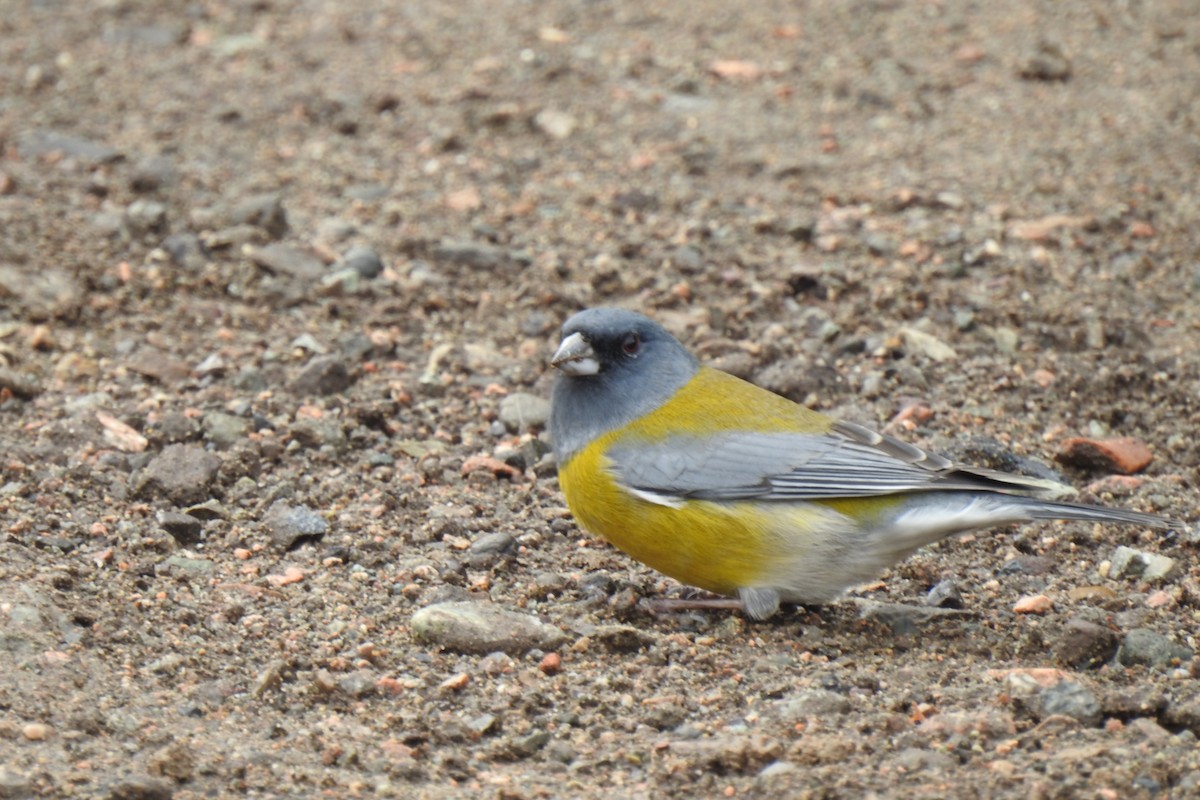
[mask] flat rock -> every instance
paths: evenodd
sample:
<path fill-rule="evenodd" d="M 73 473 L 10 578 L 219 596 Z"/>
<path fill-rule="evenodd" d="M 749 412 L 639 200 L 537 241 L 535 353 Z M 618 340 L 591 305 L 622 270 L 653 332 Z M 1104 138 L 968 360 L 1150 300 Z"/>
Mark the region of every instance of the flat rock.
<path fill-rule="evenodd" d="M 491 269 L 500 266 L 508 259 L 507 251 L 500 247 L 490 244 L 468 241 L 444 241 L 432 249 L 431 255 L 434 260 L 441 263 L 464 266 L 481 270 Z"/>
<path fill-rule="evenodd" d="M 456 652 L 483 654 L 499 651 L 511 654 L 519 654 L 534 649 L 552 650 L 566 642 L 566 634 L 556 627 L 543 622 L 531 615 L 510 610 L 488 603 L 466 601 L 441 603 L 423 608 L 413 615 L 411 623 L 414 636 L 418 641 L 439 646 Z"/>
<path fill-rule="evenodd" d="M 66 133 L 50 130 L 35 130 L 19 138 L 19 149 L 23 157 L 32 158 L 58 153 L 91 165 L 101 165 L 121 160 L 124 156 L 119 150 L 104 143 Z"/>
<path fill-rule="evenodd" d="M 1063 679 L 1024 695 L 1013 694 L 1021 706 L 1025 708 L 1038 720 L 1060 715 L 1072 718 L 1085 725 L 1096 726 L 1101 722 L 1103 715 L 1100 701 L 1091 690 L 1079 682 L 1067 679 Z"/>
<path fill-rule="evenodd" d="M 189 376 L 190 368 L 187 363 L 157 348 L 149 346 L 143 346 L 134 354 L 130 357 L 126 364 L 129 369 L 139 374 L 167 384 L 175 383 L 183 380 Z"/>
<path fill-rule="evenodd" d="M 179 505 L 184 505 L 201 502 L 209 497 L 210 488 L 222 463 L 220 457 L 197 446 L 184 444 L 173 444 L 168 446 L 148 464 L 136 480 L 134 494 L 139 497 L 164 497 Z"/>
<path fill-rule="evenodd" d="M 249 255 L 254 263 L 274 274 L 291 276 L 305 280 L 316 280 L 322 277 L 326 271 L 324 263 L 310 252 L 287 244 L 270 244 L 262 247 L 251 249 Z"/>
<path fill-rule="evenodd" d="M 77 314 L 86 296 L 85 288 L 74 276 L 65 271 L 51 267 L 23 268 L 0 264 L 0 304 L 24 311 L 32 321 L 40 321 L 54 317 L 72 317 Z"/>
<path fill-rule="evenodd" d="M 1117 655 L 1118 662 L 1124 666 L 1170 666 L 1175 660 L 1186 661 L 1194 655 L 1191 649 L 1175 642 L 1168 637 L 1148 628 L 1135 628 L 1127 632 Z"/>
<path fill-rule="evenodd" d="M 531 428 L 541 428 L 545 426 L 550 414 L 550 402 L 542 397 L 528 393 L 518 392 L 504 397 L 499 406 L 499 419 L 509 431 L 514 432 Z"/>
<path fill-rule="evenodd" d="M 173 796 L 173 790 L 167 782 L 153 777 L 141 775 L 128 777 L 113 785 L 108 796 L 110 800 L 170 800 Z"/>
<path fill-rule="evenodd" d="M 813 689 L 800 692 L 779 701 L 777 705 L 778 713 L 785 721 L 801 721 L 808 717 L 825 717 L 849 713 L 852 709 L 849 699 L 843 695 L 826 689 Z"/>

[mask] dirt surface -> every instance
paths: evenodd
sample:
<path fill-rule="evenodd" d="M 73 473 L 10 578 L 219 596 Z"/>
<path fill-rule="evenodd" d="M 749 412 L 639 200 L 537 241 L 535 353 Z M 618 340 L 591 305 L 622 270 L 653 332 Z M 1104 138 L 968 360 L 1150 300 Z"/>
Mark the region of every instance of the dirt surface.
<path fill-rule="evenodd" d="M 709 362 L 814 406 L 977 462 L 1013 469 L 1051 461 L 1070 437 L 1130 437 L 1149 447 L 1154 461 L 1135 478 L 1109 478 L 1104 467 L 1059 467 L 1091 499 L 1193 520 L 1197 515 L 1200 291 L 1200 16 L 1193 2 L 995 2 L 476 2 L 44 0 L 4 4 L 0 35 L 0 797 L 1180 797 L 1200 794 L 1200 573 L 1190 537 L 1083 524 L 1025 526 L 941 543 L 825 609 L 791 609 L 762 625 L 722 610 L 654 615 L 639 601 L 688 593 L 576 528 L 563 505 L 540 431 L 557 325 L 579 307 L 617 303 L 652 313 Z"/>

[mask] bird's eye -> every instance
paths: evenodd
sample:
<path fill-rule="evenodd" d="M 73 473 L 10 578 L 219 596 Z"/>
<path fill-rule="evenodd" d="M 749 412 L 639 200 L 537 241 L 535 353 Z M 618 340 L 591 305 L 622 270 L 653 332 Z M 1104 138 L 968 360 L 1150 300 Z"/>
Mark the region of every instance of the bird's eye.
<path fill-rule="evenodd" d="M 634 332 L 630 332 L 624 339 L 622 343 L 622 349 L 625 354 L 631 356 L 635 355 L 641 350 L 642 341 L 639 335 Z"/>

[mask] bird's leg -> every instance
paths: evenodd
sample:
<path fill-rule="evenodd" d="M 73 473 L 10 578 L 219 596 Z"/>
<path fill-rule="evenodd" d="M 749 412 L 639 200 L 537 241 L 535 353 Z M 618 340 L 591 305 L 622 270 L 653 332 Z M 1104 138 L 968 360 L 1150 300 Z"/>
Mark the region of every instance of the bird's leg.
<path fill-rule="evenodd" d="M 676 613 L 687 610 L 740 610 L 755 621 L 763 621 L 774 615 L 779 610 L 780 598 L 777 590 L 766 588 L 744 588 L 738 590 L 738 598 L 731 598 L 711 596 L 699 597 L 646 599 L 643 602 L 651 614 L 661 614 Z"/>
<path fill-rule="evenodd" d="M 650 614 L 654 616 L 665 615 L 694 610 L 709 610 L 734 611 L 743 609 L 742 602 L 737 598 L 711 597 L 677 598 L 644 598 L 641 603 Z"/>

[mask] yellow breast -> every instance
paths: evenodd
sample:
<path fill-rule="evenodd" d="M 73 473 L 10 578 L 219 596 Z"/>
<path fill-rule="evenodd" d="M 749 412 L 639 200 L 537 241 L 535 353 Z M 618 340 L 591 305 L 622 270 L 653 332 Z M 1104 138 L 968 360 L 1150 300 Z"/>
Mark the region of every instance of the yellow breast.
<path fill-rule="evenodd" d="M 623 490 L 612 477 L 606 451 L 615 441 L 657 441 L 679 433 L 696 435 L 723 430 L 823 433 L 831 424 L 826 417 L 724 373 L 704 367 L 661 408 L 625 426 L 599 437 L 559 467 L 559 481 L 571 511 L 583 527 L 601 536 L 637 560 L 684 583 L 725 594 L 759 583 L 806 544 L 807 532 L 830 510 L 812 504 L 689 501 L 676 508 L 648 501 Z"/>

